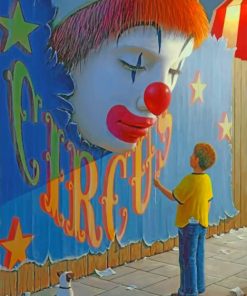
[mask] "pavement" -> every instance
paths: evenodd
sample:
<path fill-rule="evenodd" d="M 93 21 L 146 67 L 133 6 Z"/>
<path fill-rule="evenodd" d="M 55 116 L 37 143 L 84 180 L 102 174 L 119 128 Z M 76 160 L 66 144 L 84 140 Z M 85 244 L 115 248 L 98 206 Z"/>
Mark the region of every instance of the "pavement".
<path fill-rule="evenodd" d="M 124 265 L 113 269 L 116 273 L 110 276 L 100 277 L 96 274 L 73 281 L 72 286 L 74 292 L 74 296 L 92 296 L 96 295 L 105 296 L 153 296 L 158 295 L 167 296 L 178 290 L 179 282 L 178 247 L 173 250 Z M 231 289 L 240 288 L 247 296 L 247 228 L 242 228 L 238 230 L 231 230 L 230 233 L 215 236 L 206 240 L 206 250 L 205 254 L 206 260 L 206 292 L 199 295 L 208 296 L 220 296 L 235 295 L 239 296 L 244 294 L 231 294 Z M 31 295 L 35 296 L 52 296 L 56 295 L 56 288 L 53 287 Z"/>

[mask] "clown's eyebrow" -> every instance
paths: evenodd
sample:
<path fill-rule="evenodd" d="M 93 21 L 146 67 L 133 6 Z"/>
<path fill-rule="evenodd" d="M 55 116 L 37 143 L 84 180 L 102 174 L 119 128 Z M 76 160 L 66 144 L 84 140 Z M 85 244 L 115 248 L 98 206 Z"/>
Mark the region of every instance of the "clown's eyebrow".
<path fill-rule="evenodd" d="M 160 28 L 157 28 L 158 43 L 159 47 L 159 54 L 161 50 L 161 42 L 162 36 L 162 32 Z"/>
<path fill-rule="evenodd" d="M 189 42 L 192 38 L 192 36 L 189 36 L 186 40 L 180 52 L 179 56 L 180 56 L 188 44 Z"/>

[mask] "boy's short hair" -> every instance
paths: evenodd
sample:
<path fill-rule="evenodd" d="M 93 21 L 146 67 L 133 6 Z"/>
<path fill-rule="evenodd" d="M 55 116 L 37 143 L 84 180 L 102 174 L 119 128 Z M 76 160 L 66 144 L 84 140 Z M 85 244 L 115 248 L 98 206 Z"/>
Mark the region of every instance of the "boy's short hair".
<path fill-rule="evenodd" d="M 210 144 L 206 143 L 199 143 L 195 145 L 194 150 L 194 155 L 199 158 L 199 165 L 202 170 L 205 170 L 211 167 L 215 163 L 216 159 L 216 153 L 214 149 Z"/>

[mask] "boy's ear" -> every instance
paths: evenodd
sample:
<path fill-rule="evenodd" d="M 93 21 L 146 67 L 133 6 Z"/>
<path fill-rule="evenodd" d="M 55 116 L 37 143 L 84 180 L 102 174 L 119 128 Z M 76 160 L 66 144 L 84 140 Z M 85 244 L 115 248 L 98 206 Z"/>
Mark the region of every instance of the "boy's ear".
<path fill-rule="evenodd" d="M 195 160 L 197 165 L 199 165 L 199 157 L 195 156 Z"/>

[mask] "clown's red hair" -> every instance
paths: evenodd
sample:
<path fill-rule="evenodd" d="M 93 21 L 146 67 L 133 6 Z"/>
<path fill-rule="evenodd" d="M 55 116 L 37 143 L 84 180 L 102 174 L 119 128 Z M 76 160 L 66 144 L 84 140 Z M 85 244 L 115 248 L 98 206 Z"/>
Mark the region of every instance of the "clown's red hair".
<path fill-rule="evenodd" d="M 99 47 L 103 41 L 109 38 L 117 38 L 120 33 L 132 27 L 140 25 L 153 25 L 162 28 L 166 30 L 185 34 L 187 36 L 193 36 L 195 47 L 199 46 L 207 36 L 209 25 L 204 9 L 198 0 L 102 0 L 92 5 L 78 11 L 74 14 L 67 18 L 64 22 L 54 29 L 51 40 L 51 46 L 57 51 L 59 60 L 64 62 L 70 68 L 78 64 L 80 60 L 85 58 L 91 49 Z"/>

